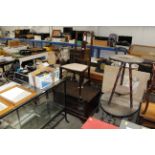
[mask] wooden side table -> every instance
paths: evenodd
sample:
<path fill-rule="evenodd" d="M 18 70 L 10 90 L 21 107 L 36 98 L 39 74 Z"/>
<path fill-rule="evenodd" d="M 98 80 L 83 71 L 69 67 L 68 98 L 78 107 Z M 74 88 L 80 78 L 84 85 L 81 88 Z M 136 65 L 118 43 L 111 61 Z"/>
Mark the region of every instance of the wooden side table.
<path fill-rule="evenodd" d="M 127 68 L 127 64 L 130 66 L 128 67 L 129 73 L 129 87 L 130 91 L 129 89 L 130 97 L 130 108 L 133 108 L 133 94 L 132 90 L 133 92 L 132 83 L 132 64 L 139 64 L 143 63 L 144 60 L 140 58 L 134 56 L 128 55 L 117 55 L 110 57 L 111 60 L 120 62 L 121 64 L 119 68 L 118 74 L 117 74 L 115 82 L 109 99 L 108 104 L 110 104 L 112 100 L 112 98 L 114 94 L 116 91 L 116 87 L 118 83 L 119 78 L 121 77 L 120 83 L 120 87 L 118 87 L 117 93 L 120 93 L 121 94 L 125 92 L 126 93 L 128 93 L 128 90 L 125 89 L 125 87 L 123 87 L 123 82 L 124 78 L 125 68 Z M 122 71 L 122 75 L 121 73 Z"/>

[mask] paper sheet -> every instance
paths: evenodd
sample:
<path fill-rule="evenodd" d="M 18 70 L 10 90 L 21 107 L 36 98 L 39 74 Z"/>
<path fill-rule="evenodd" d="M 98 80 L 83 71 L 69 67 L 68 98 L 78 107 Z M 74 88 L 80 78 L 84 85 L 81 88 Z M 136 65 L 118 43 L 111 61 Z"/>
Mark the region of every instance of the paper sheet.
<path fill-rule="evenodd" d="M 4 104 L 1 102 L 0 103 L 0 111 L 1 111 L 7 108 L 8 106 Z"/>
<path fill-rule="evenodd" d="M 16 103 L 25 98 L 29 96 L 31 93 L 20 88 L 16 87 L 14 88 L 13 88 L 1 94 L 0 95 L 2 97 L 14 103 Z"/>
<path fill-rule="evenodd" d="M 18 85 L 20 85 L 18 83 L 14 82 L 10 82 L 1 86 L 0 87 L 0 91 L 2 91 L 13 86 Z"/>

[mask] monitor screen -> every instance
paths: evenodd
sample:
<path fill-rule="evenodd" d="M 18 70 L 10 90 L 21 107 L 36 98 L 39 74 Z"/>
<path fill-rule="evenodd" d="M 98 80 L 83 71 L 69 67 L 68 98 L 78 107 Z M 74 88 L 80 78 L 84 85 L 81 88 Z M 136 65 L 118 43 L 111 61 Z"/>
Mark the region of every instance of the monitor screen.
<path fill-rule="evenodd" d="M 72 31 L 71 34 L 71 39 L 75 39 L 76 37 L 76 31 Z"/>
<path fill-rule="evenodd" d="M 71 27 L 64 27 L 63 30 L 64 33 L 69 33 L 70 34 L 73 30 L 73 28 Z"/>
<path fill-rule="evenodd" d="M 109 37 L 102 36 L 95 36 L 95 40 L 106 40 L 107 42 L 108 38 Z"/>
<path fill-rule="evenodd" d="M 128 46 L 130 46 L 132 43 L 132 37 L 130 36 L 119 36 L 117 45 Z"/>
<path fill-rule="evenodd" d="M 77 41 L 78 40 L 79 41 L 83 41 L 83 35 L 85 31 L 78 31 Z"/>

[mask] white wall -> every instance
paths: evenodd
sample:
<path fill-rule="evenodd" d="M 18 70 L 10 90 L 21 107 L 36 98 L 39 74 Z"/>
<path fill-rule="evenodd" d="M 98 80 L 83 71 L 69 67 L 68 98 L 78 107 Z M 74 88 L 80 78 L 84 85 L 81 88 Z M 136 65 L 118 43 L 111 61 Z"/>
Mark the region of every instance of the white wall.
<path fill-rule="evenodd" d="M 16 29 L 31 29 L 31 31 L 39 32 L 42 33 L 40 32 L 49 33 L 51 31 L 51 27 L 49 26 L 3 26 L 0 28 L 4 31 L 10 31 L 10 32 L 15 30 Z"/>
<path fill-rule="evenodd" d="M 133 44 L 137 44 L 146 45 L 155 46 L 155 25 L 154 27 L 146 26 L 147 27 L 139 26 L 73 26 L 73 29 L 76 30 L 83 30 L 94 31 L 95 35 L 102 36 L 109 36 L 110 33 L 115 33 L 119 35 L 128 35 L 133 37 L 133 41 L 132 42 Z M 21 29 L 26 28 L 31 29 L 36 32 L 40 32 L 51 33 L 52 31 L 52 29 L 58 29 L 63 30 L 63 26 L 23 26 L 25 27 L 21 26 L 8 26 L 6 27 L 4 26 L 0 28 L 3 30 L 12 31 L 16 29 Z"/>
<path fill-rule="evenodd" d="M 104 26 L 100 27 L 96 27 L 95 30 L 95 34 L 101 36 L 107 36 L 111 33 L 115 33 L 119 35 L 128 35 L 133 37 L 132 43 L 134 44 L 138 44 L 145 45 L 155 46 L 155 27 L 147 26 L 146 27 L 140 26 L 107 26 L 103 27 Z"/>

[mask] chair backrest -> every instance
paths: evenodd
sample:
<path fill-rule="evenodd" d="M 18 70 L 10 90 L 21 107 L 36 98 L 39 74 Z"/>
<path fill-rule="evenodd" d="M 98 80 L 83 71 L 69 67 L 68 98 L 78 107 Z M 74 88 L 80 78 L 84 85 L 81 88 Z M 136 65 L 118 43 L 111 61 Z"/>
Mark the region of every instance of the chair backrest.
<path fill-rule="evenodd" d="M 76 63 L 80 63 L 90 65 L 91 59 L 91 54 L 93 43 L 93 38 L 94 34 L 93 32 L 89 32 L 87 31 L 83 32 L 83 40 L 81 44 L 81 46 L 78 46 L 77 40 L 78 38 L 78 31 L 76 32 L 75 47 L 70 50 L 70 61 L 71 63 L 75 62 Z M 87 44 L 91 45 L 90 46 L 88 49 Z"/>
<path fill-rule="evenodd" d="M 133 84 L 132 82 L 133 86 L 133 99 L 140 102 L 142 100 L 144 93 L 145 90 L 147 85 L 147 81 L 149 80 L 150 74 L 148 73 L 138 71 L 134 70 L 132 70 Z M 104 73 L 102 87 L 102 91 L 103 93 L 107 92 L 111 92 L 114 85 L 115 80 L 119 69 L 119 67 L 114 66 L 110 66 L 106 65 L 104 69 Z M 129 72 L 127 68 L 125 71 L 124 81 L 123 85 L 127 86 L 128 88 L 129 84 Z M 118 83 L 119 84 L 120 80 Z"/>
<path fill-rule="evenodd" d="M 76 63 L 89 64 L 90 62 L 90 57 L 89 59 L 90 55 L 90 49 L 80 50 L 82 49 L 75 49 L 77 50 L 73 49 L 70 49 L 70 63 Z"/>

